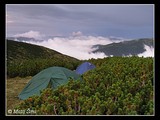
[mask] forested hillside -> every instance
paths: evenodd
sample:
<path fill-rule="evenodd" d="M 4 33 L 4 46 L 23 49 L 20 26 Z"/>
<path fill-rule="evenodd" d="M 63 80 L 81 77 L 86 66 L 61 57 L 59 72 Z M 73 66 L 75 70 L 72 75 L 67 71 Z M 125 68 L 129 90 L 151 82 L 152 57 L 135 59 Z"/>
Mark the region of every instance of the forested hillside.
<path fill-rule="evenodd" d="M 93 53 L 97 52 L 101 52 L 105 53 L 105 55 L 109 56 L 113 55 L 111 56 L 122 56 L 126 55 L 124 56 L 131 55 L 137 55 L 144 52 L 145 50 L 144 45 L 146 45 L 150 47 L 153 47 L 154 49 L 154 41 L 153 39 L 145 38 L 143 39 L 139 39 L 135 40 L 125 41 L 117 43 L 113 43 L 105 45 L 96 45 L 92 47 L 98 47 L 98 49 L 92 52 L 95 52 Z"/>

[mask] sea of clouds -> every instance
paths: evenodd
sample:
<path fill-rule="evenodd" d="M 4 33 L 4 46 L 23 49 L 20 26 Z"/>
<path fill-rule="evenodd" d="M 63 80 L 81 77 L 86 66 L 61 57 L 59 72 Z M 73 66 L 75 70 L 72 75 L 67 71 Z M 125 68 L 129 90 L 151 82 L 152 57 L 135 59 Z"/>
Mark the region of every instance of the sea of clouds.
<path fill-rule="evenodd" d="M 108 37 L 96 36 L 88 36 L 81 34 L 83 33 L 79 31 L 77 32 L 73 32 L 70 36 L 66 37 L 60 36 L 62 37 L 55 37 L 47 38 L 46 40 L 46 36 L 37 31 L 30 31 L 28 32 L 14 35 L 14 37 L 23 37 L 34 38 L 36 39 L 33 41 L 22 41 L 25 42 L 42 46 L 55 50 L 63 54 L 71 56 L 76 58 L 82 60 L 93 58 L 101 58 L 108 57 L 103 52 L 91 53 L 98 48 L 94 48 L 91 46 L 99 44 L 102 45 L 106 45 L 115 42 L 121 42 L 127 39 L 122 38 L 116 38 L 116 41 L 114 38 L 114 40 Z M 154 48 L 146 45 L 144 45 L 145 52 L 138 54 L 138 56 L 151 57 L 155 56 L 154 55 Z M 39 41 L 39 39 L 43 40 L 45 41 Z M 37 41 L 34 41 L 36 40 L 37 38 Z"/>

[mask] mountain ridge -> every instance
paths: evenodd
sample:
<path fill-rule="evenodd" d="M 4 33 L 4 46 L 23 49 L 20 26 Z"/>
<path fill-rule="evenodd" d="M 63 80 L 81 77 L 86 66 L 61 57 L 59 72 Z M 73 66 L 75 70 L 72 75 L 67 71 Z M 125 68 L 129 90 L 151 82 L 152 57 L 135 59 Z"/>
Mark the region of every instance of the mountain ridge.
<path fill-rule="evenodd" d="M 98 48 L 95 50 L 91 52 L 95 53 L 98 52 L 102 52 L 106 54 L 104 55 L 111 56 L 122 56 L 133 55 L 137 55 L 141 53 L 145 52 L 144 44 L 145 45 L 146 45 L 150 47 L 154 47 L 154 43 L 153 45 L 154 40 L 151 38 L 142 38 L 140 39 L 125 41 L 117 43 L 113 43 L 105 45 L 94 45 L 93 48 Z"/>
<path fill-rule="evenodd" d="M 22 59 L 22 60 L 25 59 L 33 59 L 38 58 L 47 59 L 58 58 L 56 59 L 63 57 L 67 58 L 68 59 L 78 60 L 78 59 L 68 56 L 56 51 L 42 46 L 30 44 L 30 43 L 21 42 L 19 41 L 7 40 L 7 60 L 11 61 L 14 60 L 19 59 L 17 60 Z"/>

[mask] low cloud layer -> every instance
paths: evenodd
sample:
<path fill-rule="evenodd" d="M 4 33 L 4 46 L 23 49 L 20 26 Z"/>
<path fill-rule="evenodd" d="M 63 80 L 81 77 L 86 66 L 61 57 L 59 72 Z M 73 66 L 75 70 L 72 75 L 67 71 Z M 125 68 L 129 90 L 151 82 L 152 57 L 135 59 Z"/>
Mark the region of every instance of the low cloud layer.
<path fill-rule="evenodd" d="M 46 41 L 40 42 L 32 42 L 30 43 L 35 44 L 47 47 L 48 48 L 52 49 L 64 54 L 77 58 L 83 60 L 83 59 L 96 58 L 103 58 L 107 56 L 105 54 L 100 52 L 96 53 L 93 53 L 91 52 L 97 48 L 92 48 L 93 45 L 95 45 L 99 44 L 104 45 L 112 43 L 112 41 L 110 39 L 102 37 L 86 36 L 81 36 L 76 34 L 76 36 L 64 37 L 57 37 L 51 38 Z"/>
<path fill-rule="evenodd" d="M 141 56 L 146 57 L 154 57 L 154 48 L 146 45 L 144 45 L 144 48 L 146 51 L 137 55 L 140 57 L 143 57 Z"/>
<path fill-rule="evenodd" d="M 83 60 L 93 58 L 101 58 L 108 57 L 102 52 L 93 53 L 91 52 L 95 50 L 98 49 L 92 46 L 97 44 L 102 45 L 106 45 L 111 43 L 116 42 L 124 41 L 126 39 L 122 38 L 110 37 L 94 36 L 90 36 L 82 35 L 84 34 L 80 31 L 76 32 L 74 32 L 68 37 L 54 37 L 41 41 L 36 40 L 32 41 L 25 41 L 25 42 L 42 46 L 52 49 L 66 55 L 74 57 L 78 59 Z M 17 34 L 13 37 L 27 37 L 31 38 L 40 39 L 44 38 L 45 35 L 40 34 L 38 31 L 30 31 L 25 33 L 19 34 Z M 153 57 L 154 55 L 154 48 L 152 47 L 150 48 L 149 46 L 145 45 L 144 46 L 145 50 L 147 50 L 143 53 L 137 55 L 146 57 L 151 56 Z"/>

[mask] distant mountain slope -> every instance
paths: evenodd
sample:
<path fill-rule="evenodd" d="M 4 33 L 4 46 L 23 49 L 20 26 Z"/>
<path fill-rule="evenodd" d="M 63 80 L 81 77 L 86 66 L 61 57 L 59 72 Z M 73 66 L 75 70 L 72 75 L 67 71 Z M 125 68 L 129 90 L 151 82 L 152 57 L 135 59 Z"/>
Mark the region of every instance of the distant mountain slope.
<path fill-rule="evenodd" d="M 112 56 L 110 55 L 116 56 L 131 55 L 136 55 L 144 52 L 145 51 L 144 46 L 144 45 L 151 46 L 149 47 L 153 46 L 153 39 L 145 38 L 147 39 L 143 38 L 145 39 L 140 39 L 136 40 L 126 41 L 118 43 L 114 43 L 106 45 L 96 45 L 92 47 L 98 47 L 98 49 L 94 51 L 92 52 L 94 53 L 99 52 L 103 52 L 108 56 Z"/>
<path fill-rule="evenodd" d="M 66 55 L 64 55 L 56 51 L 52 50 L 51 49 L 36 45 L 33 45 L 28 43 L 20 42 L 9 40 L 7 40 L 7 60 L 10 61 L 17 60 L 21 60 L 34 59 L 39 58 L 46 59 L 48 58 L 52 59 L 50 58 L 58 59 L 60 60 L 65 58 L 66 59 L 73 60 L 77 60 L 76 58 L 70 57 Z"/>

